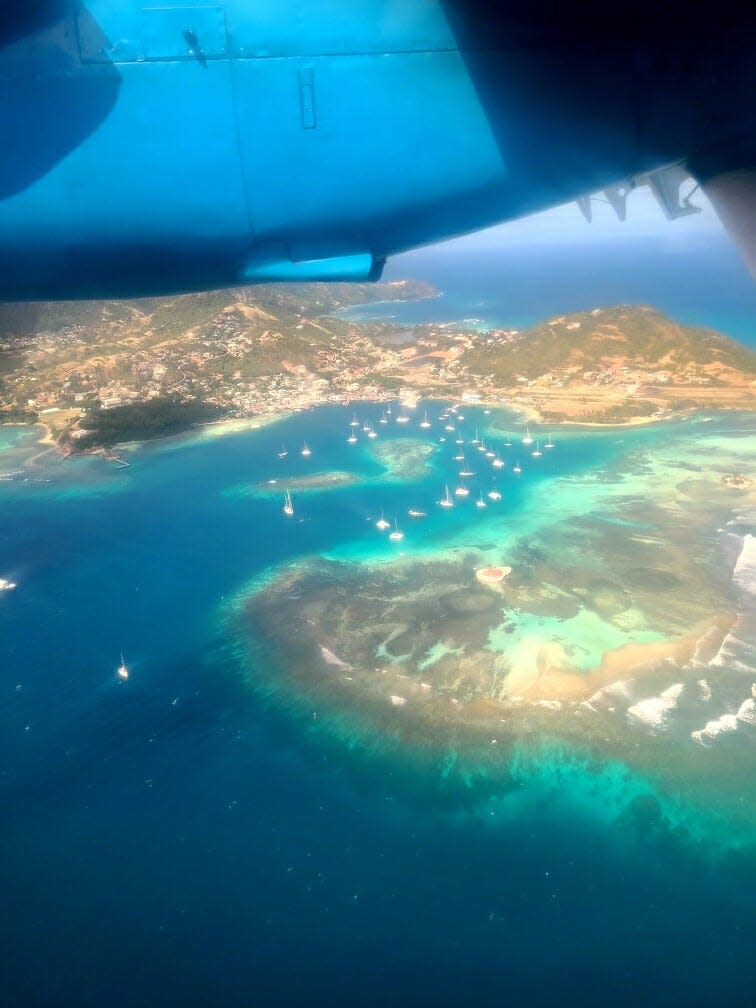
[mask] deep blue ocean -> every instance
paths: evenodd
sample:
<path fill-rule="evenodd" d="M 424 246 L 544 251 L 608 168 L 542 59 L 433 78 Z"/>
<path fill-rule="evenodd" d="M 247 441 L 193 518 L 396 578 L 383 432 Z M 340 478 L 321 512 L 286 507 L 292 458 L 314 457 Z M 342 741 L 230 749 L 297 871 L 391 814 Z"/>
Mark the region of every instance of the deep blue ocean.
<path fill-rule="evenodd" d="M 389 261 L 383 277 L 387 280 L 418 276 L 436 286 L 443 296 L 433 300 L 367 307 L 350 313 L 353 317 L 393 317 L 405 323 L 474 319 L 496 326 L 522 328 L 559 314 L 624 303 L 651 305 L 682 323 L 711 327 L 749 346 L 756 346 L 756 288 L 737 251 L 725 236 L 669 246 L 662 232 L 654 238 L 633 237 L 629 242 L 593 242 L 566 247 L 549 244 L 534 247 L 504 246 L 493 253 L 490 248 L 450 244 L 410 253 Z"/>
<path fill-rule="evenodd" d="M 177 439 L 129 451 L 127 470 L 93 459 L 60 462 L 48 454 L 26 469 L 36 435 L 0 428 L 0 574 L 17 582 L 16 590 L 0 593 L 0 687 L 3 827 L 0 866 L 0 1001 L 5 1006 L 421 1005 L 744 1006 L 754 1003 L 754 857 L 725 867 L 692 855 L 666 837 L 639 837 L 627 823 L 605 824 L 544 798 L 515 819 L 487 820 L 470 810 L 463 788 L 441 788 L 407 762 L 369 757 L 318 735 L 309 721 L 263 701 L 248 685 L 235 648 L 222 636 L 224 602 L 266 567 L 283 560 L 361 543 L 376 492 L 348 489 L 309 498 L 302 522 L 285 526 L 277 503 L 227 493 L 228 488 L 268 478 L 282 438 L 293 447 L 306 435 L 323 469 L 344 467 L 344 410 L 335 407 L 289 418 L 276 427 L 211 440 Z M 589 282 L 566 254 L 542 272 L 512 274 L 513 263 L 444 262 L 416 255 L 414 275 L 438 284 L 463 315 L 499 315 L 511 324 L 598 303 L 650 300 L 672 313 L 743 335 L 755 303 L 729 259 L 715 283 L 708 267 L 691 277 L 691 262 L 593 263 Z M 606 449 L 588 447 L 569 462 L 578 473 L 606 456 Z M 122 651 L 132 672 L 124 684 L 114 674 Z M 418 317 L 431 318 L 440 300 L 417 304 Z M 511 292 L 490 307 L 503 275 Z"/>

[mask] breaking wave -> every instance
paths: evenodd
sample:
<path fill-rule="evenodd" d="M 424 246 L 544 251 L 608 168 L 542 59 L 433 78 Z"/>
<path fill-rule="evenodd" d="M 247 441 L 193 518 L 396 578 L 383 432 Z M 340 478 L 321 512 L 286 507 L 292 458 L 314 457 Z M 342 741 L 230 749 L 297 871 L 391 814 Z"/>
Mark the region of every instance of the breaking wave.
<path fill-rule="evenodd" d="M 738 618 L 730 633 L 724 639 L 717 653 L 708 663 L 711 668 L 747 672 L 752 670 L 756 665 L 756 536 L 749 532 L 743 536 L 741 548 L 733 569 L 732 584 L 738 600 Z"/>

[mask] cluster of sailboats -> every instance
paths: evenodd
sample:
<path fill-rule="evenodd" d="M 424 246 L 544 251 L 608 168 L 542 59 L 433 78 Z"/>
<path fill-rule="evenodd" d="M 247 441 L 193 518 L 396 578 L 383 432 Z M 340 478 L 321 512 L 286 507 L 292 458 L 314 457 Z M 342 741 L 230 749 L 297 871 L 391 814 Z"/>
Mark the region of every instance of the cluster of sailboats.
<path fill-rule="evenodd" d="M 349 445 L 358 443 L 358 436 L 357 431 L 361 428 L 368 438 L 373 439 L 377 438 L 378 434 L 373 423 L 366 421 L 364 422 L 359 419 L 355 413 L 349 424 L 350 429 L 346 440 Z M 381 415 L 378 419 L 376 424 L 387 425 L 389 422 L 389 417 L 393 415 L 390 405 L 385 407 Z M 410 419 L 403 407 L 395 418 L 395 422 L 399 424 L 405 424 L 409 423 Z M 426 427 L 431 427 L 429 422 Z M 423 427 L 424 423 L 419 424 Z"/>
<path fill-rule="evenodd" d="M 475 469 L 471 467 L 464 450 L 465 446 L 474 449 L 496 470 L 504 469 L 506 464 L 500 453 L 475 429 L 474 437 L 466 441 L 459 426 L 465 418 L 459 406 L 451 406 L 436 418 L 443 427 L 444 434 L 437 437 L 440 444 L 452 442 L 446 435 L 457 435 L 454 439 L 455 453 L 451 460 L 459 465 L 459 483 L 452 492 L 447 484 L 444 488 L 444 493 L 437 503 L 441 508 L 450 509 L 455 506 L 455 498 L 461 501 L 470 497 L 470 489 L 464 481 L 476 475 Z M 392 413 L 391 405 L 387 405 L 374 423 L 368 420 L 362 420 L 354 413 L 350 423 L 346 443 L 352 446 L 358 442 L 360 432 L 372 439 L 379 437 L 375 426 L 389 424 Z M 520 442 L 533 458 L 540 458 L 545 451 L 555 447 L 550 434 L 542 445 L 541 438 L 533 439 L 528 426 Z M 398 528 L 398 519 L 394 518 L 393 527 L 381 508 L 380 516 L 374 523 L 379 532 L 389 531 L 388 539 L 397 543 L 404 539 L 404 533 Z M 502 500 L 502 493 L 494 486 L 485 494 L 481 488 L 474 504 L 479 509 L 487 508 L 488 501 L 495 502 Z M 282 511 L 288 516 L 294 516 L 294 506 L 290 491 L 286 489 Z M 406 409 L 402 404 L 393 420 L 398 424 L 404 425 L 411 422 Z M 427 512 L 411 507 L 408 511 L 408 517 L 415 519 L 427 517 Z M 424 431 L 433 427 L 426 410 L 418 426 Z M 524 471 L 517 456 L 511 471 L 518 476 Z M 305 441 L 300 453 L 305 458 L 313 453 Z M 512 435 L 505 435 L 504 448 L 513 448 Z M 277 457 L 284 459 L 289 455 L 284 444 Z"/>
<path fill-rule="evenodd" d="M 300 452 L 303 457 L 307 457 L 311 456 L 312 452 L 310 448 L 308 447 L 307 442 L 304 442 L 303 447 Z M 284 459 L 288 456 L 289 452 L 284 444 L 281 449 L 277 454 L 280 459 Z"/>

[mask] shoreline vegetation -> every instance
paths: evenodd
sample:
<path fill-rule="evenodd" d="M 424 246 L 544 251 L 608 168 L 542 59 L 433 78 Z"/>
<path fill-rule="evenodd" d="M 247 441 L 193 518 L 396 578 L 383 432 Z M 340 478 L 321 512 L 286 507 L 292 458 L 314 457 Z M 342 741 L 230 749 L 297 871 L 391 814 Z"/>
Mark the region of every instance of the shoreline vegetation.
<path fill-rule="evenodd" d="M 380 303 L 425 299 L 440 295 L 431 285 L 411 280 L 379 284 L 269 285 L 167 299 L 34 306 L 8 305 L 0 315 L 0 348 L 6 365 L 0 378 L 0 422 L 42 425 L 44 445 L 55 444 L 65 454 L 99 453 L 108 458 L 117 444 L 161 438 L 199 429 L 224 433 L 324 404 L 368 401 L 448 399 L 490 408 L 509 408 L 532 423 L 602 429 L 641 426 L 703 410 L 753 410 L 756 393 L 756 353 L 713 331 L 679 324 L 649 307 L 618 305 L 549 319 L 526 330 L 470 329 L 461 323 L 403 325 L 395 322 L 356 322 L 337 317 L 345 309 Z"/>

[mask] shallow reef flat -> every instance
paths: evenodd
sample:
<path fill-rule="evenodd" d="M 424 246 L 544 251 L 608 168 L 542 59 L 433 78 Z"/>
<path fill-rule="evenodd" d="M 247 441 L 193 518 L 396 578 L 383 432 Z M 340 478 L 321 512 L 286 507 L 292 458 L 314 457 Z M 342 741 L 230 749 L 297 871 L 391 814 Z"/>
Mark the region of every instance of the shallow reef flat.
<path fill-rule="evenodd" d="M 424 753 L 442 769 L 453 752 L 456 772 L 510 775 L 545 744 L 589 762 L 598 774 L 614 763 L 669 795 L 726 818 L 734 836 L 756 840 L 752 769 L 756 736 L 756 669 L 741 627 L 756 590 L 745 574 L 756 528 L 756 489 L 727 475 L 745 471 L 756 447 L 753 435 L 707 434 L 704 425 L 670 430 L 655 443 L 633 444 L 588 474 L 556 477 L 525 495 L 518 513 L 489 514 L 440 540 L 437 547 L 383 559 L 310 557 L 271 573 L 264 586 L 246 595 L 238 611 L 239 629 L 250 650 L 253 683 L 324 720 L 331 719 L 347 737 L 353 730 L 362 746 Z M 491 565 L 497 576 L 481 577 Z"/>
<path fill-rule="evenodd" d="M 438 446 L 425 440 L 409 438 L 381 440 L 370 447 L 370 452 L 373 457 L 387 472 L 383 482 L 420 480 L 428 474 L 431 459 L 438 450 Z"/>
<path fill-rule="evenodd" d="M 228 497 L 279 497 L 284 489 L 294 492 L 307 491 L 324 491 L 352 485 L 359 485 L 362 481 L 359 475 L 344 471 L 330 471 L 298 476 L 290 476 L 283 480 L 268 480 L 250 484 L 240 484 L 230 488 L 224 493 Z"/>

